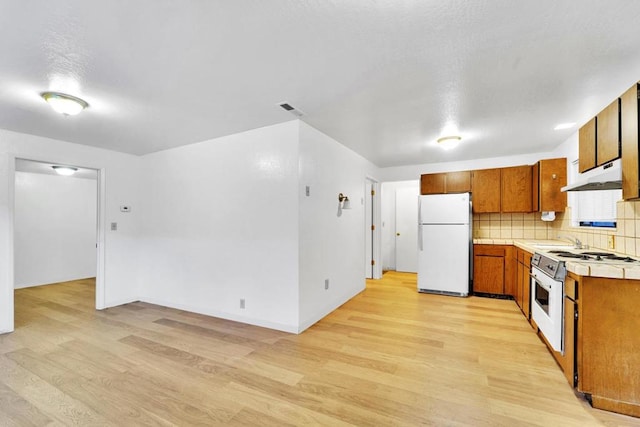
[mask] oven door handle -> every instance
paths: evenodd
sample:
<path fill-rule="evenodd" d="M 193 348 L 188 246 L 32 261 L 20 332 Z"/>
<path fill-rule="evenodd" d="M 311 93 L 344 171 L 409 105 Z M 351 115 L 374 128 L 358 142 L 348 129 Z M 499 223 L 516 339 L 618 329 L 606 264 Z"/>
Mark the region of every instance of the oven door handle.
<path fill-rule="evenodd" d="M 548 292 L 551 292 L 551 286 L 543 283 L 534 275 L 531 273 L 529 273 L 529 275 L 537 284 Z"/>

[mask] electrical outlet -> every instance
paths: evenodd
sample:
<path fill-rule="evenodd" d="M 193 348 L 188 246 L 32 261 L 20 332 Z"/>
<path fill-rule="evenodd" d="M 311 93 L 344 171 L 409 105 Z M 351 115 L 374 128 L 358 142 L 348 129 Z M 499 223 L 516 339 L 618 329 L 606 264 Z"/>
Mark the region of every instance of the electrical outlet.
<path fill-rule="evenodd" d="M 329 288 L 329 279 L 325 279 L 325 290 L 328 290 Z"/>
<path fill-rule="evenodd" d="M 245 309 L 245 299 L 243 298 L 241 299 L 240 300 L 240 307 L 241 309 Z"/>
<path fill-rule="evenodd" d="M 609 235 L 608 238 L 607 243 L 608 241 L 608 249 L 614 250 L 615 248 L 615 236 L 613 235 Z"/>

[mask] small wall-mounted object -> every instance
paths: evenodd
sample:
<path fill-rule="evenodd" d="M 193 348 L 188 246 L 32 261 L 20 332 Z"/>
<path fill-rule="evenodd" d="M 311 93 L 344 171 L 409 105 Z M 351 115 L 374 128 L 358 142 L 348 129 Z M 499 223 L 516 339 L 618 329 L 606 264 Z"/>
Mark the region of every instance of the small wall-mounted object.
<path fill-rule="evenodd" d="M 131 207 L 127 205 L 121 205 L 120 207 L 120 211 L 126 213 L 132 212 L 131 211 Z"/>
<path fill-rule="evenodd" d="M 339 193 L 338 198 L 341 210 L 342 209 L 351 209 L 349 197 L 343 194 L 344 193 Z"/>

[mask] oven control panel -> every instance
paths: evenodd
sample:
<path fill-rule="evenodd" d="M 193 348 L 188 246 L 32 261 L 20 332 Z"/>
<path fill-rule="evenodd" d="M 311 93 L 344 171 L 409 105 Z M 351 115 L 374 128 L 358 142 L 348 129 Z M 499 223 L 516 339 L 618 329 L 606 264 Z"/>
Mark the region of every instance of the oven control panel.
<path fill-rule="evenodd" d="M 550 258 L 536 252 L 532 258 L 531 264 L 536 267 L 545 274 L 550 277 L 556 280 L 560 281 L 564 281 L 566 273 L 564 262 L 560 261 Z"/>

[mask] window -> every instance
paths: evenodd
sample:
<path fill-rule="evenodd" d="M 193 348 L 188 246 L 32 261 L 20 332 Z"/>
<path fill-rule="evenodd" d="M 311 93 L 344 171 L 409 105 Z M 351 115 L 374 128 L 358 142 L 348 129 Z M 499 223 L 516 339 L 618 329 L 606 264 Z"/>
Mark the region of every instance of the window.
<path fill-rule="evenodd" d="M 568 193 L 568 202 L 571 207 L 572 221 L 572 226 L 579 227 L 595 227 L 612 228 L 616 227 L 617 214 L 616 207 L 618 201 L 622 199 L 622 190 L 603 190 L 599 191 L 581 191 Z M 578 177 L 578 162 L 574 161 L 570 170 L 571 183 Z"/>

